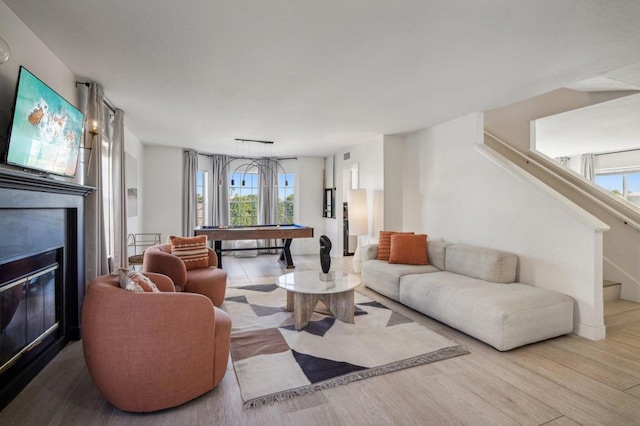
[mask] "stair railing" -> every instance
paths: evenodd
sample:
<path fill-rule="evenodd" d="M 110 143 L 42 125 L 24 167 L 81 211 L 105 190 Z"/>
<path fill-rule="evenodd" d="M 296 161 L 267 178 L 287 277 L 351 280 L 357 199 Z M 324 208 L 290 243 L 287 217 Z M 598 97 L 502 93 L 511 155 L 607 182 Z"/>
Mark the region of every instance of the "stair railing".
<path fill-rule="evenodd" d="M 635 207 L 626 205 L 627 201 L 609 193 L 586 180 L 572 171 L 565 169 L 554 161 L 532 150 L 526 153 L 516 149 L 489 132 L 485 131 L 485 144 L 499 152 L 506 152 L 509 159 L 534 175 L 538 172 L 548 173 L 553 178 L 572 189 L 572 191 L 596 204 L 621 221 L 624 225 L 629 226 L 635 230 L 640 232 L 640 214 Z"/>

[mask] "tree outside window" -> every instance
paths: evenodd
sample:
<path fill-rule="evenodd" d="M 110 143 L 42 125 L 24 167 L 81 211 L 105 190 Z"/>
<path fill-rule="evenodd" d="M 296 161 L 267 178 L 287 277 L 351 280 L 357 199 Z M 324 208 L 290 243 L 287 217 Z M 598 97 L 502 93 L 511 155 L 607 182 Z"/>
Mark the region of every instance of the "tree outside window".
<path fill-rule="evenodd" d="M 258 224 L 258 173 L 231 173 L 230 178 L 229 194 L 230 220 L 232 226 L 249 226 Z"/>
<path fill-rule="evenodd" d="M 279 219 L 278 223 L 283 224 L 290 224 L 294 223 L 294 201 L 295 197 L 294 192 L 294 173 L 282 173 L 278 175 L 279 215 Z"/>

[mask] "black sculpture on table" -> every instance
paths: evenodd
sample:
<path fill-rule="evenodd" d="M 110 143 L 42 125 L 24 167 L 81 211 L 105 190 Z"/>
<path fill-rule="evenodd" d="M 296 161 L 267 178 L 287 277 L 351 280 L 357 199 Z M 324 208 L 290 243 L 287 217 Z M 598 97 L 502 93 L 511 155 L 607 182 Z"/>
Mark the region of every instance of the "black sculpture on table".
<path fill-rule="evenodd" d="M 329 271 L 331 263 L 330 253 L 331 247 L 332 249 L 332 244 L 330 240 L 327 236 L 323 235 L 319 238 L 320 246 L 320 258 L 321 266 L 323 273 L 327 274 Z"/>

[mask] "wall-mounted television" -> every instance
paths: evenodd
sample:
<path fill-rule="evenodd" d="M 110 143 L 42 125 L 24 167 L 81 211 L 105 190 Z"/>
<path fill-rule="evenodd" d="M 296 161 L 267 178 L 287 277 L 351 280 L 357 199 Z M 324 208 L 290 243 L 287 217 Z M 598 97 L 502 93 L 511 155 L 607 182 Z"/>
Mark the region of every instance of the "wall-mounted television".
<path fill-rule="evenodd" d="M 70 177 L 75 176 L 83 132 L 84 114 L 36 77 L 24 67 L 20 68 L 9 138 L 9 142 L 6 159 L 8 164 L 52 174 Z"/>

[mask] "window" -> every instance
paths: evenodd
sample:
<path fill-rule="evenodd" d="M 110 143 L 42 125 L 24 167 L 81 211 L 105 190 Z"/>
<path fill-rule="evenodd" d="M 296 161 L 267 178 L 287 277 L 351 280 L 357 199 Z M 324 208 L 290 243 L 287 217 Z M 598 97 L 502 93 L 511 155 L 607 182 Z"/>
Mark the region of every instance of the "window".
<path fill-rule="evenodd" d="M 636 170 L 630 171 L 618 171 L 603 173 L 596 173 L 595 178 L 595 183 L 605 189 L 621 197 L 638 206 L 640 206 L 640 171 Z"/>
<path fill-rule="evenodd" d="M 237 226 L 258 225 L 258 177 L 257 173 L 243 173 L 231 173 L 230 178 L 229 194 L 230 220 L 232 226 Z"/>
<path fill-rule="evenodd" d="M 294 173 L 281 174 L 278 175 L 278 190 L 279 202 L 278 210 L 279 212 L 278 223 L 283 224 L 290 224 L 294 223 Z"/>
<path fill-rule="evenodd" d="M 196 178 L 196 208 L 197 206 L 196 214 L 196 226 L 205 226 L 208 218 L 206 205 L 208 205 L 207 198 L 207 188 L 208 174 L 206 171 L 198 170 Z"/>

